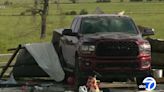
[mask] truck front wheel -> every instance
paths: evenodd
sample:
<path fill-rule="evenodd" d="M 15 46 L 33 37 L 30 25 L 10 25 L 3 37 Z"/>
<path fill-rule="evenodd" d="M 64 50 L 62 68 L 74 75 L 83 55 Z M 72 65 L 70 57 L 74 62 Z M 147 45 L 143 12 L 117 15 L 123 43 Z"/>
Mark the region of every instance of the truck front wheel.
<path fill-rule="evenodd" d="M 147 78 L 145 77 L 137 77 L 136 80 L 137 86 L 139 91 L 140 90 L 145 90 L 145 88 L 140 88 L 140 85 L 144 85 L 143 82 L 144 78 Z"/>
<path fill-rule="evenodd" d="M 79 86 L 81 86 L 85 84 L 85 79 L 83 79 L 83 77 L 81 76 L 83 76 L 79 68 L 79 59 L 78 55 L 76 55 L 75 60 L 75 67 L 74 71 L 75 77 L 75 92 L 79 92 Z"/>
<path fill-rule="evenodd" d="M 141 85 L 145 85 L 143 82 L 143 80 L 147 77 L 153 77 L 150 71 L 148 71 L 146 75 L 141 77 L 136 77 L 136 81 L 138 89 L 139 90 L 145 90 L 145 88 L 140 88 Z"/>

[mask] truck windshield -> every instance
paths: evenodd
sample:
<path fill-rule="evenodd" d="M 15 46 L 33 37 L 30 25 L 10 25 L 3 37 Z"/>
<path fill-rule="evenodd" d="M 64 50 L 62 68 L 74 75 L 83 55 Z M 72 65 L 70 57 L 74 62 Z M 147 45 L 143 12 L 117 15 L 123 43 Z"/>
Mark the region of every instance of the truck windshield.
<path fill-rule="evenodd" d="M 120 32 L 132 34 L 136 34 L 138 33 L 135 26 L 133 21 L 129 18 L 121 17 L 86 17 L 88 18 L 84 18 L 82 21 L 81 28 L 81 33 L 84 34 L 91 34 L 99 32 Z"/>

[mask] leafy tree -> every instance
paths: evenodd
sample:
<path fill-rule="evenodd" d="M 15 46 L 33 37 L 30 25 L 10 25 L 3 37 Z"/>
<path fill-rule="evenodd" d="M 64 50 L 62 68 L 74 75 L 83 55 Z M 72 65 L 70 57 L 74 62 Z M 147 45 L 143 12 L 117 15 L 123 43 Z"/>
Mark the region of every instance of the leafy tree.
<path fill-rule="evenodd" d="M 76 0 L 69 0 L 73 3 L 76 3 L 78 1 Z"/>
<path fill-rule="evenodd" d="M 48 12 L 49 0 L 34 0 L 34 6 L 31 11 L 34 16 L 37 14 L 39 14 L 41 17 L 41 33 L 40 38 L 44 38 L 46 35 L 46 23 Z"/>
<path fill-rule="evenodd" d="M 111 2 L 111 0 L 96 0 L 96 2 Z"/>

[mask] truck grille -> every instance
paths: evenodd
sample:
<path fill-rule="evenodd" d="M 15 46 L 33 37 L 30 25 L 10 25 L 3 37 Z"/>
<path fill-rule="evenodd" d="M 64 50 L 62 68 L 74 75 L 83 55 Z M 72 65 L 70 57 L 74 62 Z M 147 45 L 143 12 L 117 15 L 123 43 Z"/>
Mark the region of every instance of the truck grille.
<path fill-rule="evenodd" d="M 103 41 L 105 42 L 100 42 L 97 44 L 96 51 L 96 55 L 99 56 L 137 56 L 139 52 L 139 50 L 137 44 L 135 42 L 121 41 Z"/>
<path fill-rule="evenodd" d="M 121 62 L 123 63 L 119 62 L 114 62 L 112 63 L 102 63 L 96 64 L 96 67 L 101 69 L 108 68 L 135 68 L 139 67 L 139 66 L 138 62 Z"/>

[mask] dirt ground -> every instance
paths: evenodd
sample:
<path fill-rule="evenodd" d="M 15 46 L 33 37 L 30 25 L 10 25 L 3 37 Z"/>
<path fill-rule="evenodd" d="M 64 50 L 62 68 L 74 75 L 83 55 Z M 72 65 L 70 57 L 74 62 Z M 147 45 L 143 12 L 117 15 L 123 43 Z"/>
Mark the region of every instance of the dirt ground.
<path fill-rule="evenodd" d="M 0 92 L 74 92 L 72 91 L 71 91 L 71 87 L 69 88 L 70 87 L 66 87 L 66 85 L 56 84 L 48 87 L 38 87 L 40 86 L 28 87 L 24 86 L 20 87 L 8 88 L 9 87 L 4 88 L 0 88 Z M 119 88 L 115 89 L 117 88 L 114 88 L 110 89 L 110 92 L 149 92 L 147 91 L 139 91 L 135 88 Z M 158 84 L 156 90 L 152 91 L 155 92 L 164 92 L 164 84 Z"/>

